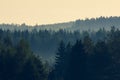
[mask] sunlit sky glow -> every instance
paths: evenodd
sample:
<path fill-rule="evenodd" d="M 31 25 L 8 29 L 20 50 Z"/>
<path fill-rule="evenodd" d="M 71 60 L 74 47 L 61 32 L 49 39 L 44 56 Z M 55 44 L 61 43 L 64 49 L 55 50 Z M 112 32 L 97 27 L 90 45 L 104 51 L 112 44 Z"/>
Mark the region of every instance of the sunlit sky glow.
<path fill-rule="evenodd" d="M 14 23 L 18 24 L 25 23 L 30 25 L 41 24 L 48 24 L 61 22 L 72 21 L 77 19 L 81 19 L 104 16 L 120 16 L 120 0 L 0 0 L 0 23 Z"/>

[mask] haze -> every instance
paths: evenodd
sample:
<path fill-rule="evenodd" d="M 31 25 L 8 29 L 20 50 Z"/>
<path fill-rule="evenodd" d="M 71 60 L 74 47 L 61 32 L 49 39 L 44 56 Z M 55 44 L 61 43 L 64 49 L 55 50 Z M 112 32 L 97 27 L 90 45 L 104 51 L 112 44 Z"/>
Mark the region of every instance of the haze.
<path fill-rule="evenodd" d="M 95 17 L 104 16 L 120 16 L 120 10 L 119 12 L 120 4 L 119 6 L 120 0 L 0 0 L 0 23 L 13 23 L 20 24 L 25 23 L 30 25 L 41 24 L 48 24 L 62 22 L 71 21 L 77 19 L 82 19 Z"/>

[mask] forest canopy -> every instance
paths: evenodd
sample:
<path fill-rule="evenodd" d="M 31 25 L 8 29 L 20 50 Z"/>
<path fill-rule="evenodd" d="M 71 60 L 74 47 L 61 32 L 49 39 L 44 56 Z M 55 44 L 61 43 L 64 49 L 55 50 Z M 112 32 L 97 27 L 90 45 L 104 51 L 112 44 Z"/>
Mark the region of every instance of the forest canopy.
<path fill-rule="evenodd" d="M 23 24 L 21 26 L 13 25 L 1 24 L 0 27 L 0 76 L 0 80 L 119 80 L 120 78 L 120 31 L 119 26 L 116 26 L 119 21 L 119 17 L 114 17 L 108 18 L 100 17 L 102 18 L 86 20 L 82 22 L 82 20 L 78 20 L 74 22 L 74 26 L 72 25 L 71 30 L 73 27 L 75 28 L 72 32 L 70 29 L 64 28 L 58 30 L 46 29 L 37 29 L 37 27 L 31 29 L 30 26 L 25 26 L 27 25 Z M 85 21 L 86 25 L 93 26 L 89 24 L 95 21 L 94 25 L 99 28 L 97 30 L 87 28 L 86 30 L 82 29 L 80 25 L 84 23 Z M 106 22 L 110 22 L 108 21 L 114 22 L 115 18 L 118 22 L 112 23 L 110 25 L 117 23 L 116 24 L 115 26 L 108 26 L 111 28 L 107 29 L 106 28 L 106 27 L 98 27 L 96 23 L 97 22 L 103 26 L 102 23 L 104 24 Z M 14 30 L 12 30 L 12 26 Z M 16 26 L 18 27 L 14 28 Z M 54 24 L 57 25 L 59 24 Z"/>

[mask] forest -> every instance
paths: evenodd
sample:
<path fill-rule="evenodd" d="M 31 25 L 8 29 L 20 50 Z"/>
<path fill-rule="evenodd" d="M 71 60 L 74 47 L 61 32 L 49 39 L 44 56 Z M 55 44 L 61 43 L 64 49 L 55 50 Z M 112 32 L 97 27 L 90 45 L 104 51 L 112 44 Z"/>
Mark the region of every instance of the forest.
<path fill-rule="evenodd" d="M 60 42 L 58 40 L 58 45 L 56 49 L 56 53 L 54 55 L 54 63 L 49 63 L 51 62 L 46 60 L 46 61 L 41 58 L 41 54 L 35 53 L 31 43 L 30 40 L 34 40 L 35 39 L 31 37 L 33 36 L 31 35 L 40 34 L 39 32 L 35 32 L 31 33 L 25 31 L 21 32 L 15 31 L 16 32 L 6 31 L 0 30 L 0 80 L 119 80 L 120 78 L 120 30 L 116 28 L 113 26 L 110 31 L 106 31 L 104 28 L 97 31 L 93 33 L 86 31 L 82 33 L 76 32 L 72 32 L 72 33 L 61 30 L 57 32 L 50 32 L 46 30 L 44 32 L 47 34 L 43 34 L 47 36 L 48 36 L 47 32 L 52 34 L 52 36 L 60 32 L 61 32 L 62 36 L 67 34 L 68 38 L 65 36 L 61 39 L 60 40 L 59 38 Z M 48 57 L 53 53 L 49 51 Z M 51 42 L 47 42 L 53 44 L 57 41 L 55 41 Z M 56 35 L 56 37 L 61 38 L 60 36 Z M 43 45 L 43 47 L 45 43 L 43 41 Z M 49 39 L 50 41 L 49 37 L 45 37 Z M 73 38 L 71 39 L 67 39 L 69 38 Z M 43 35 L 42 33 L 41 36 L 43 36 Z M 73 36 L 73 37 L 70 36 L 74 35 Z M 53 39 L 56 40 L 56 39 L 57 38 Z M 47 39 L 42 40 L 44 41 L 45 40 Z M 50 44 L 48 45 L 47 43 L 48 47 Z M 38 38 L 40 37 L 35 37 Z"/>
<path fill-rule="evenodd" d="M 29 30 L 29 26 L 28 28 L 22 30 L 18 28 L 11 30 L 7 27 L 4 27 L 7 29 L 0 28 L 0 80 L 119 80 L 120 78 L 120 29 L 116 26 L 112 26 L 111 24 L 110 29 L 106 29 L 104 26 L 99 28 L 98 30 L 89 29 L 81 30 L 83 31 L 75 30 L 74 31 L 63 29 L 56 30 L 42 29 L 39 30 L 36 28 Z M 75 25 L 77 26 L 81 25 L 79 24 L 80 25 Z M 7 26 L 11 27 L 10 25 Z M 16 26 L 11 25 L 14 27 Z M 21 25 L 24 26 L 25 28 L 25 25 Z M 18 26 L 21 28 L 23 27 Z"/>

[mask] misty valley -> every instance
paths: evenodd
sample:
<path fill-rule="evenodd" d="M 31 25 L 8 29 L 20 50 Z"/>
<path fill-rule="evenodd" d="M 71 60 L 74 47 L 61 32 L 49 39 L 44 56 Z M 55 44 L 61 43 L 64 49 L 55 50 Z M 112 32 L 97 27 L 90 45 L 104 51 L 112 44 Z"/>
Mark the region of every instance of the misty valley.
<path fill-rule="evenodd" d="M 0 80 L 120 80 L 120 17 L 100 17 L 98 18 L 94 18 L 82 20 L 78 20 L 69 22 L 52 24 L 41 25 L 37 25 L 33 26 L 27 25 L 25 23 L 20 25 L 16 24 L 0 24 Z"/>

